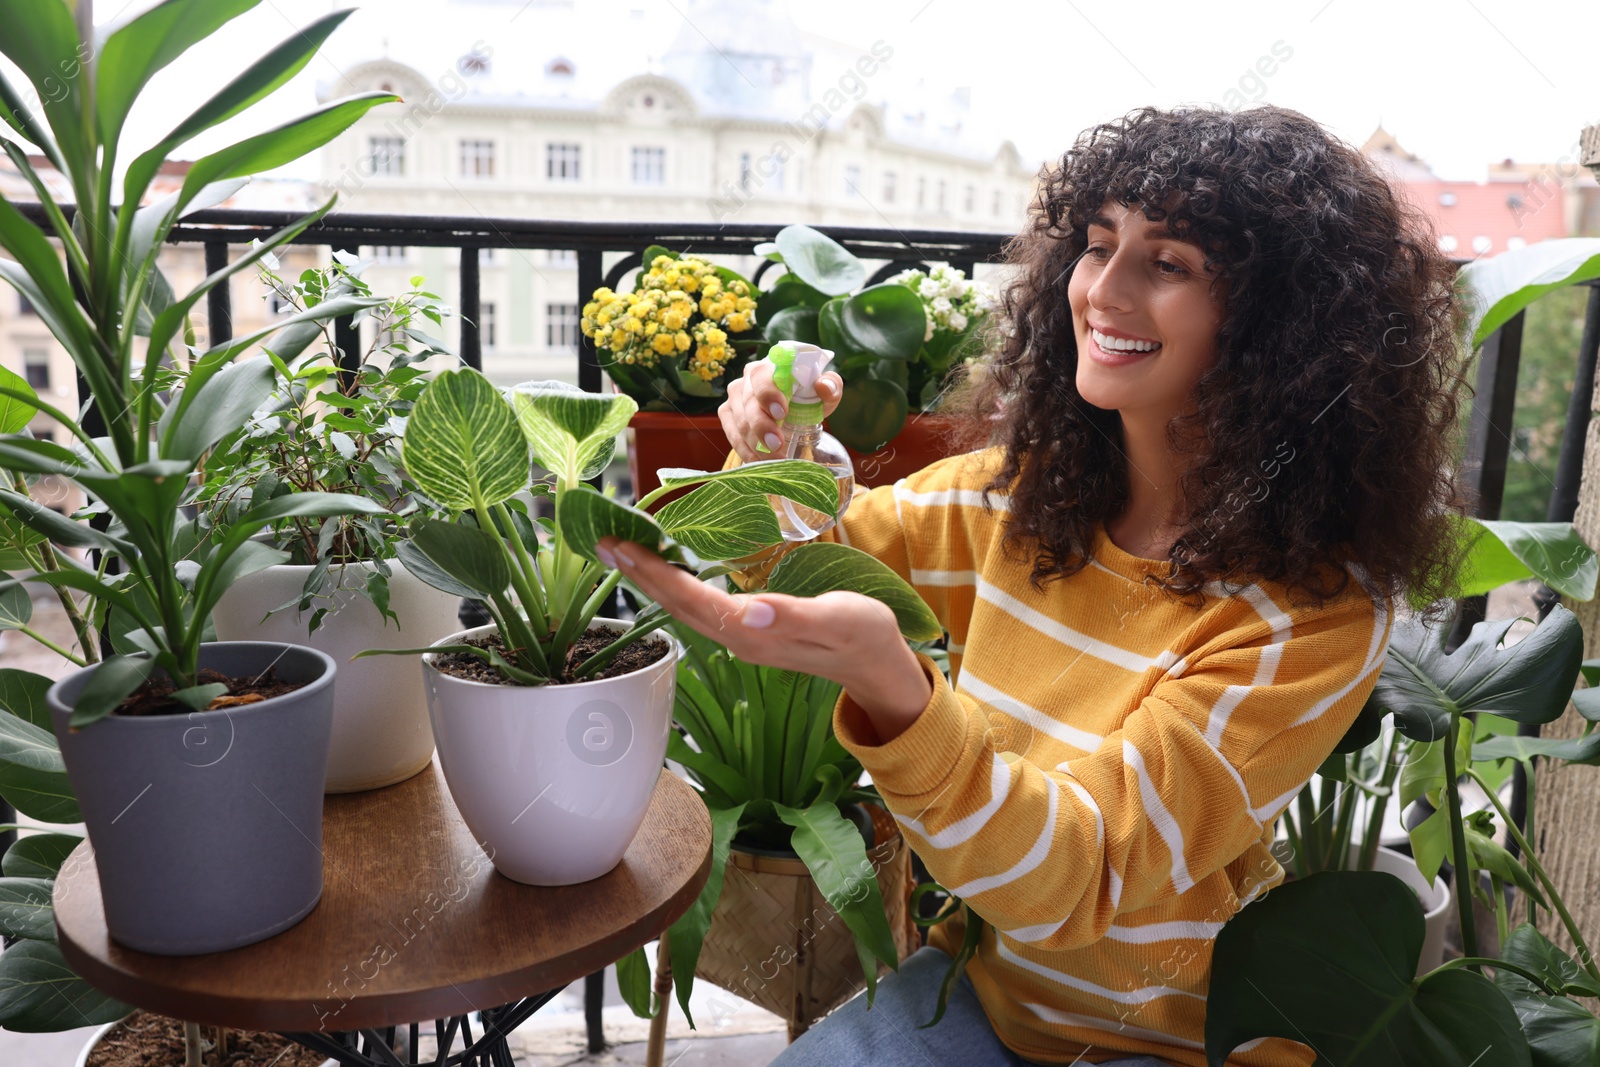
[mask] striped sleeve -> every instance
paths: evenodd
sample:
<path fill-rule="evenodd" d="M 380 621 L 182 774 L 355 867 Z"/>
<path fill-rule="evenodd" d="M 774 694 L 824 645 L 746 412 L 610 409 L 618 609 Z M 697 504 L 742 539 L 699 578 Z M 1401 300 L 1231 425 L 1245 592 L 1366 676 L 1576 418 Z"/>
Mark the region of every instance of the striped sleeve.
<path fill-rule="evenodd" d="M 951 690 L 930 659 L 920 657 L 935 690 L 922 716 L 894 740 L 876 746 L 864 713 L 844 693 L 835 708 L 836 736 L 864 766 L 934 878 L 1013 940 L 1056 950 L 1086 947 L 1105 936 L 1115 916 L 1180 894 L 1248 850 L 1348 730 L 1373 687 L 1387 647 L 1390 625 L 1388 605 L 1358 592 L 1317 610 L 1300 611 L 1210 641 L 1193 660 L 1168 670 L 1123 722 L 1089 754 L 1049 768 L 988 744 L 985 713 L 969 695 Z"/>

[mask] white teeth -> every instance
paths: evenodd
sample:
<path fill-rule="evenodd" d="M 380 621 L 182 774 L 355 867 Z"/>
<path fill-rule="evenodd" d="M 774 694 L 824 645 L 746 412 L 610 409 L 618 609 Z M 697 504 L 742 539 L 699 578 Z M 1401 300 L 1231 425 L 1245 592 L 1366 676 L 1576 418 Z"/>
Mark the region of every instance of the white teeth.
<path fill-rule="evenodd" d="M 1091 328 L 1091 334 L 1096 343 L 1103 349 L 1109 351 L 1128 351 L 1147 352 L 1152 351 L 1160 347 L 1159 343 L 1146 341 L 1133 341 L 1111 337 Z"/>

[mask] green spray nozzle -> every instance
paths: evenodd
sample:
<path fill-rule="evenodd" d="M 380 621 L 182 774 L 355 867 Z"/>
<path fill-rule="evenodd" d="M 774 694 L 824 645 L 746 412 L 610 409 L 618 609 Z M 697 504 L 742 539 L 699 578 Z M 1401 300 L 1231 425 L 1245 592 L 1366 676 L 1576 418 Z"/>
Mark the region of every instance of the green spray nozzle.
<path fill-rule="evenodd" d="M 793 368 L 796 353 L 792 347 L 784 344 L 776 344 L 769 349 L 768 358 L 774 363 L 773 383 L 784 395 L 786 399 L 791 398 L 794 383 Z"/>

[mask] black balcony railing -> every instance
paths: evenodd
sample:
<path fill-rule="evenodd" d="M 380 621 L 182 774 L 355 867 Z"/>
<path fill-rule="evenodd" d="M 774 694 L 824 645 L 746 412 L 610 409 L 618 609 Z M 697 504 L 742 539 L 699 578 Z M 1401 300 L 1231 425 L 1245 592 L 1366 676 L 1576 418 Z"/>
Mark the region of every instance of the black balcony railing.
<path fill-rule="evenodd" d="M 617 286 L 628 271 L 641 265 L 641 250 L 651 244 L 699 254 L 752 254 L 756 244 L 773 239 L 780 225 L 767 223 L 605 222 L 450 216 L 359 214 L 339 212 L 301 233 L 293 243 L 358 253 L 361 247 L 441 247 L 459 250 L 460 357 L 469 365 L 482 369 L 482 348 L 478 333 L 481 249 L 573 251 L 577 260 L 575 301 L 581 307 L 600 285 Z M 1524 319 L 1520 313 L 1488 339 L 1481 349 L 1460 482 L 1476 502 L 1475 514 L 1484 519 L 1499 517 L 1510 455 Z M 905 267 L 944 262 L 972 273 L 978 263 L 998 263 L 1010 234 L 822 226 L 826 233 L 862 258 L 885 263 L 872 277 L 878 281 Z M 1571 521 L 1576 511 L 1600 336 L 1600 285 L 1590 282 L 1585 327 L 1575 365 L 1574 383 L 1546 520 Z M 169 242 L 203 245 L 208 272 L 227 263 L 229 248 L 267 237 L 297 219 L 295 212 L 215 209 L 188 215 L 172 232 Z M 232 311 L 228 286 L 217 286 L 208 296 L 210 343 L 231 338 Z M 592 341 L 579 337 L 577 383 L 589 392 L 602 389 L 601 371 Z M 1485 614 L 1485 599 L 1463 603 L 1455 641 Z M 361 349 L 353 327 L 347 320 L 336 323 L 335 341 L 342 352 L 353 355 Z M 1519 762 L 1511 810 L 1521 824 L 1525 791 Z M 47 224 L 37 205 L 20 204 L 19 209 L 41 227 Z M 1544 589 L 1539 598 L 1542 615 L 1557 598 Z M 605 254 L 621 252 L 625 256 L 606 268 Z M 1538 726 L 1521 729 L 1537 734 Z"/>

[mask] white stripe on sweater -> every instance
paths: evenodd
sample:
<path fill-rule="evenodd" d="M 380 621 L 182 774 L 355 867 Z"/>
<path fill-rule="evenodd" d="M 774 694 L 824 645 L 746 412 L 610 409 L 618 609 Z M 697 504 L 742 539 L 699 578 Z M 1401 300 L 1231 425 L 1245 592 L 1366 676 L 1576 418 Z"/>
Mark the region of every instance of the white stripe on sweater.
<path fill-rule="evenodd" d="M 981 808 L 953 822 L 936 833 L 930 833 L 921 821 L 915 818 L 895 814 L 895 818 L 904 826 L 925 839 L 932 847 L 944 849 L 965 843 L 981 831 L 1001 805 L 1009 792 L 1012 779 L 1010 767 L 998 754 L 993 754 L 990 785 L 991 795 Z"/>
<path fill-rule="evenodd" d="M 982 490 L 954 488 L 915 492 L 904 487 L 904 478 L 894 484 L 893 491 L 897 504 L 902 502 L 916 506 L 948 506 L 952 504 L 981 507 L 984 503 Z M 996 511 L 1009 511 L 1009 497 L 998 494 L 990 494 L 990 500 Z"/>
<path fill-rule="evenodd" d="M 1150 1029 L 1131 1025 L 1126 1022 L 1069 1012 L 1041 1004 L 1025 1003 L 1024 1005 L 1043 1021 L 1065 1026 L 1128 1036 L 1158 1044 L 1204 1049 L 1203 1043 Z"/>
<path fill-rule="evenodd" d="M 1174 674 L 1181 673 L 1183 660 L 1172 651 L 1164 651 L 1155 657 L 1139 654 L 1091 637 L 1067 626 L 1023 603 L 980 576 L 977 582 L 977 596 L 1048 637 L 1109 663 L 1137 673 L 1154 667 Z M 1170 671 L 1174 664 L 1180 665 L 1177 672 Z"/>
<path fill-rule="evenodd" d="M 975 585 L 977 576 L 974 570 L 923 570 L 912 568 L 910 572 L 910 584 L 940 587 L 947 587 Z"/>
<path fill-rule="evenodd" d="M 1119 1004 L 1142 1004 L 1165 996 L 1184 996 L 1204 1001 L 1205 997 L 1201 994 L 1166 986 L 1148 986 L 1126 991 L 1117 991 L 1051 968 L 1027 959 L 1007 947 L 1003 941 L 996 940 L 997 955 L 1004 961 L 1061 985 Z"/>
<path fill-rule="evenodd" d="M 1182 894 L 1192 887 L 1194 883 L 1188 872 L 1184 855 L 1184 842 L 1180 826 L 1165 806 L 1145 766 L 1142 755 L 1131 741 L 1123 739 L 1123 761 L 1134 769 L 1139 788 L 1141 802 L 1151 823 L 1168 848 L 1172 858 L 1171 878 L 1176 893 Z"/>
<path fill-rule="evenodd" d="M 968 667 L 963 669 L 958 685 L 959 690 L 1057 740 L 1092 754 L 1105 740 L 1102 736 L 1062 722 L 1042 711 L 1015 699 L 994 686 L 980 679 Z"/>
<path fill-rule="evenodd" d="M 1211 922 L 1178 920 L 1151 923 L 1138 926 L 1110 925 L 1105 934 L 1108 939 L 1131 944 L 1147 944 L 1176 939 L 1213 940 L 1224 924 L 1222 921 Z"/>
<path fill-rule="evenodd" d="M 1388 612 L 1384 604 L 1374 600 L 1374 615 L 1373 632 L 1362 668 L 1345 686 L 1315 704 L 1291 724 L 1290 729 L 1317 719 L 1361 682 L 1373 667 L 1381 663 L 1388 644 Z"/>
<path fill-rule="evenodd" d="M 1049 793 L 1044 826 L 1032 847 L 1020 860 L 1009 869 L 1001 873 L 975 879 L 966 883 L 949 888 L 948 892 L 954 896 L 965 899 L 971 896 L 1009 884 L 1038 867 L 1050 852 L 1053 843 L 1058 814 L 1060 786 L 1054 779 L 1048 779 L 1051 786 Z"/>

